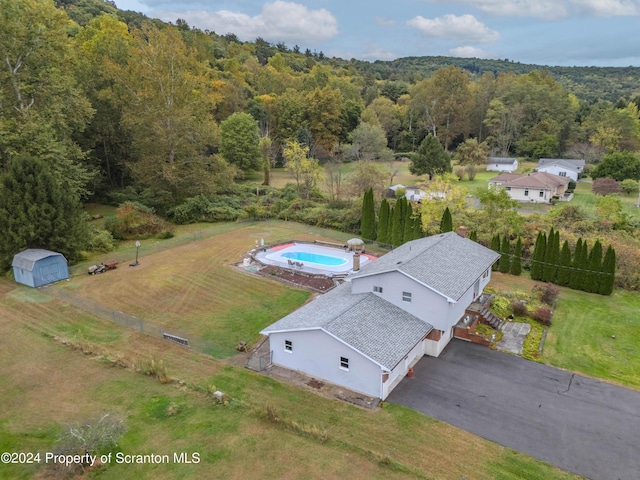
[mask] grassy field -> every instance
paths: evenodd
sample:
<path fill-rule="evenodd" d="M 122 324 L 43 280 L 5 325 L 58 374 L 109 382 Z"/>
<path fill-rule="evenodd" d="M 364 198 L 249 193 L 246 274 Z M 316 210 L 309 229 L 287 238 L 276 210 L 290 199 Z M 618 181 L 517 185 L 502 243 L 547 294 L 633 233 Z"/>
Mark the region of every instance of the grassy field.
<path fill-rule="evenodd" d="M 198 452 L 202 460 L 198 465 L 110 465 L 91 474 L 92 478 L 310 478 L 461 479 L 563 479 L 576 478 L 547 465 L 407 409 L 393 405 L 371 412 L 336 400 L 324 398 L 307 389 L 287 385 L 228 363 L 120 327 L 61 302 L 43 290 L 34 290 L 0 278 L 0 332 L 5 346 L 0 350 L 0 451 L 48 451 L 65 425 L 97 417 L 107 411 L 126 418 L 127 431 L 118 448 L 125 454 L 172 454 L 176 452 Z M 95 277 L 78 274 L 64 287 L 119 307 L 139 308 L 144 303 L 147 315 L 161 322 L 164 316 L 178 322 L 176 311 L 181 310 L 185 327 L 221 332 L 226 329 L 255 328 L 272 314 L 274 296 L 295 295 L 299 292 L 270 281 L 239 273 L 231 266 L 257 238 L 275 239 L 305 236 L 331 238 L 340 235 L 281 222 L 241 224 L 195 243 L 199 248 L 185 249 L 181 246 L 142 257 L 143 267 L 124 268 Z M 133 371 L 137 366 L 148 364 L 150 358 L 163 361 L 173 382 L 165 383 Z M 175 261 L 183 268 L 203 263 L 219 281 L 194 280 L 180 269 L 166 270 Z M 34 466 L 0 465 L 0 478 L 29 478 L 38 472 Z M 229 406 L 218 405 L 209 393 L 214 387 L 231 396 Z M 280 421 L 269 421 L 264 412 L 269 404 Z M 235 318 L 229 312 L 240 305 L 245 313 Z M 328 432 L 328 441 L 319 440 L 318 432 Z M 152 292 L 156 288 L 164 289 L 164 298 Z M 245 292 L 240 300 L 234 299 L 234 292 Z M 174 308 L 165 297 L 171 297 L 179 305 Z M 219 294 L 207 294 L 210 288 Z"/>
<path fill-rule="evenodd" d="M 592 184 L 589 182 L 578 182 L 571 204 L 581 206 L 589 216 L 596 216 L 596 204 L 599 197 L 591 191 Z M 623 212 L 624 212 L 631 216 L 640 217 L 640 209 L 637 208 L 638 196 L 636 195 L 630 195 L 620 194 L 619 198 L 622 200 L 623 208 Z"/>
<path fill-rule="evenodd" d="M 599 378 L 633 388 L 640 389 L 640 317 L 640 295 L 634 292 L 616 291 L 610 296 L 602 296 L 573 290 L 561 287 L 561 292 L 554 314 L 552 327 L 548 331 L 541 360 L 545 363 Z M 514 277 L 493 272 L 491 286 L 501 292 L 518 291 L 530 291 L 536 283 L 525 277 Z"/>

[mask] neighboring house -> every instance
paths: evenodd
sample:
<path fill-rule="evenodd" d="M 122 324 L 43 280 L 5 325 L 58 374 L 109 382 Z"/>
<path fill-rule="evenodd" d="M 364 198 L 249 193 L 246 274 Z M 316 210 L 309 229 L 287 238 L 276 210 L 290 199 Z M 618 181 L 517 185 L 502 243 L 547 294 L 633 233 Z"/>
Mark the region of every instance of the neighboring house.
<path fill-rule="evenodd" d="M 24 284 L 33 287 L 38 287 L 50 283 L 69 278 L 69 274 L 66 259 L 62 254 L 55 252 L 42 249 L 28 249 L 15 255 L 12 262 L 13 271 L 16 282 Z"/>
<path fill-rule="evenodd" d="M 500 255 L 452 232 L 408 242 L 367 265 L 346 282 L 261 331 L 269 337 L 272 363 L 375 397 L 384 399 L 423 355 L 438 356 L 452 338 L 454 327 L 474 300 L 478 298 L 491 277 L 491 267 Z"/>
<path fill-rule="evenodd" d="M 509 172 L 514 172 L 519 166 L 517 158 L 493 157 L 489 157 L 487 160 L 487 164 L 486 171 Z"/>
<path fill-rule="evenodd" d="M 407 187 L 401 184 L 399 184 L 389 187 L 386 194 L 387 198 L 396 198 L 396 191 L 399 189 L 405 189 L 405 198 L 410 201 L 416 202 L 420 202 L 426 197 L 426 193 L 417 186 L 409 186 Z"/>
<path fill-rule="evenodd" d="M 488 184 L 489 188 L 493 188 L 500 187 L 504 188 L 512 199 L 522 202 L 541 203 L 549 203 L 554 196 L 558 196 L 560 200 L 565 199 L 565 193 L 571 178 L 564 176 L 560 176 L 544 172 L 533 172 L 535 173 L 523 174 L 503 173 L 489 180 Z"/>
<path fill-rule="evenodd" d="M 576 159 L 540 159 L 538 165 L 537 171 L 571 178 L 572 180 L 577 181 L 584 169 L 585 161 Z"/>

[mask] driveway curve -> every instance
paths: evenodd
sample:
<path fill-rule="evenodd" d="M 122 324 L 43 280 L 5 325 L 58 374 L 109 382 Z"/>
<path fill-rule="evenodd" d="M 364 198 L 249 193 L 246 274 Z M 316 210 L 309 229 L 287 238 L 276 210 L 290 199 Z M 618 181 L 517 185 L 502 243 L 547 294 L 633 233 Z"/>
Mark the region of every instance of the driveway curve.
<path fill-rule="evenodd" d="M 556 368 L 525 360 L 519 357 L 454 339 L 439 358 L 425 357 L 415 366 L 413 378 L 405 378 L 393 391 L 386 401 L 400 404 L 500 444 L 593 480 L 638 480 L 640 474 L 640 392 L 613 385 Z"/>

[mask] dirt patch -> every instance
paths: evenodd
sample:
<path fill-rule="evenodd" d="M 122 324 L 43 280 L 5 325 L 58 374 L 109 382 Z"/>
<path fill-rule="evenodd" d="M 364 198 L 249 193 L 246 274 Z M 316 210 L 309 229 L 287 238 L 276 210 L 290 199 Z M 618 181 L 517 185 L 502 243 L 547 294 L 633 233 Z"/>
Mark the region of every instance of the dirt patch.
<path fill-rule="evenodd" d="M 303 288 L 307 288 L 319 292 L 325 292 L 331 289 L 336 285 L 333 279 L 319 276 L 317 277 L 311 276 L 274 266 L 266 266 L 257 271 L 257 273 L 263 276 L 272 278 L 275 277 L 279 280 L 296 285 Z"/>
<path fill-rule="evenodd" d="M 324 382 L 319 381 L 315 379 L 311 379 L 311 380 L 307 382 L 307 385 L 311 387 L 316 389 L 320 389 L 325 385 Z"/>

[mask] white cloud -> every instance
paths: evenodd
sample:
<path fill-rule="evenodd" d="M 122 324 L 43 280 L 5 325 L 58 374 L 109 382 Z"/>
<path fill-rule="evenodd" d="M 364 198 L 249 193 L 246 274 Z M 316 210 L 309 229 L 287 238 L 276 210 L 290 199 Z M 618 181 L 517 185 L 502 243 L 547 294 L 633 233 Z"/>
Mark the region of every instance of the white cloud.
<path fill-rule="evenodd" d="M 599 17 L 626 16 L 634 16 L 640 14 L 640 0 L 569 0 L 573 7 L 577 12 L 591 15 Z"/>
<path fill-rule="evenodd" d="M 419 30 L 423 36 L 436 38 L 457 40 L 461 42 L 478 43 L 487 43 L 497 41 L 500 36 L 498 32 L 489 28 L 472 15 L 466 15 L 458 16 L 449 14 L 438 18 L 430 19 L 418 16 L 406 22 L 408 25 Z"/>
<path fill-rule="evenodd" d="M 380 16 L 376 17 L 375 18 L 375 22 L 377 25 L 384 26 L 393 26 L 396 24 L 396 20 L 390 19 L 383 17 L 378 17 Z"/>
<path fill-rule="evenodd" d="M 159 18 L 169 21 L 175 21 L 178 17 L 186 20 L 188 24 L 203 29 L 207 29 L 222 35 L 229 33 L 235 34 L 242 41 L 252 41 L 259 37 L 272 42 L 287 42 L 305 44 L 309 45 L 335 37 L 338 33 L 337 19 L 326 9 L 309 10 L 306 6 L 296 3 L 277 0 L 275 2 L 265 4 L 260 15 L 250 16 L 244 13 L 225 10 L 221 10 L 213 12 L 199 11 L 175 12 L 156 12 Z"/>
<path fill-rule="evenodd" d="M 449 51 L 450 56 L 464 58 L 483 58 L 481 59 L 495 58 L 495 56 L 484 50 L 476 47 L 470 46 L 463 46 L 454 48 Z"/>
<path fill-rule="evenodd" d="M 624 16 L 640 15 L 640 0 L 427 0 L 428 2 L 449 4 L 454 3 L 464 4 L 478 9 L 491 15 L 509 17 L 532 17 L 547 20 L 556 20 L 568 17 L 573 13 L 599 17 Z"/>

